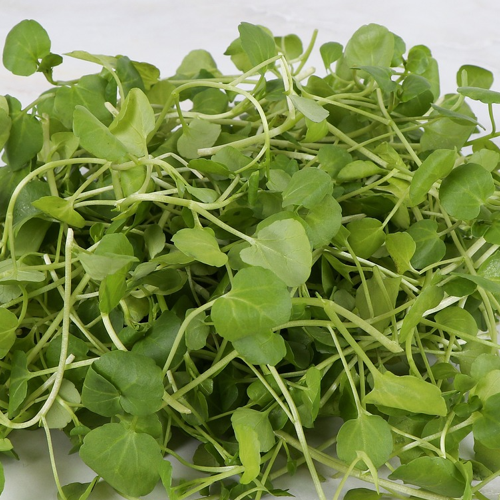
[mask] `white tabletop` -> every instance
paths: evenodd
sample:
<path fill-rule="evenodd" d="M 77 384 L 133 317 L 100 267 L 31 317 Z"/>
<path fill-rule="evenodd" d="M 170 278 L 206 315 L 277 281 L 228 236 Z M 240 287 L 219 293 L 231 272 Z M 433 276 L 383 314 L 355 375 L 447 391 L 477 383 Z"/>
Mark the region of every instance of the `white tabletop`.
<path fill-rule="evenodd" d="M 191 49 L 203 48 L 211 52 L 222 71 L 234 71 L 231 61 L 223 53 L 231 41 L 238 36 L 237 25 L 242 21 L 267 26 L 275 35 L 298 34 L 306 43 L 315 28 L 319 29 L 317 47 L 328 40 L 345 44 L 354 31 L 365 23 L 380 23 L 404 38 L 408 48 L 417 44 L 426 44 L 440 64 L 442 93 L 456 91 L 455 74 L 462 64 L 475 64 L 491 70 L 497 79 L 492 88 L 500 91 L 500 3 L 496 0 L 313 0 L 253 0 L 244 2 L 240 0 L 84 0 L 0 0 L 0 48 L 10 28 L 23 19 L 35 19 L 43 25 L 52 39 L 52 52 L 62 53 L 78 50 L 110 55 L 123 54 L 134 60 L 150 62 L 159 67 L 164 78 L 173 74 L 183 58 Z M 55 500 L 56 492 L 48 459 L 43 431 L 14 433 L 13 440 L 21 457 L 20 463 L 3 459 L 6 475 L 6 486 L 1 500 Z M 40 73 L 28 78 L 14 76 L 2 67 L 0 71 L 0 94 L 13 94 L 26 105 L 48 87 Z M 77 455 L 67 456 L 69 446 L 64 436 L 54 432 L 56 457 L 62 483 L 90 481 L 94 474 L 82 464 Z M 96 70 L 85 62 L 67 59 L 62 67 L 56 69 L 55 77 L 63 80 Z M 291 487 L 299 500 L 313 500 L 316 495 L 308 488 L 304 473 L 280 487 Z M 113 500 L 122 498 L 108 490 L 92 496 L 92 500 Z M 165 493 L 158 489 L 146 498 L 152 500 L 165 499 Z M 325 489 L 328 499 L 334 495 L 336 481 L 331 481 Z M 321 71 L 322 65 L 317 51 L 310 61 Z M 499 495 L 500 486 L 491 484 L 488 493 Z"/>

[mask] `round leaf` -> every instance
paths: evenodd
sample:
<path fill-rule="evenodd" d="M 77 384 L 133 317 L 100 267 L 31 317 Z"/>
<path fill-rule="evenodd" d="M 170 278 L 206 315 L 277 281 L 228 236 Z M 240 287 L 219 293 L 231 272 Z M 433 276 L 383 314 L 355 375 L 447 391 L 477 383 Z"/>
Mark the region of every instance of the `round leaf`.
<path fill-rule="evenodd" d="M 266 332 L 270 329 L 288 321 L 291 313 L 291 299 L 286 285 L 271 271 L 258 267 L 244 268 L 237 273 L 233 280 L 231 291 L 217 299 L 212 309 L 212 319 L 219 334 L 229 340 L 233 341 L 251 334 Z"/>
<path fill-rule="evenodd" d="M 378 468 L 388 461 L 391 455 L 393 447 L 393 440 L 390 425 L 382 417 L 373 415 L 366 415 L 362 414 L 356 419 L 349 420 L 344 423 L 340 429 L 337 438 L 337 454 L 340 459 L 350 464 L 357 458 L 357 452 L 365 452 L 372 462 L 374 466 Z M 358 463 L 356 468 L 366 468 L 366 464 Z"/>
<path fill-rule="evenodd" d="M 209 229 L 193 228 L 186 228 L 179 231 L 173 236 L 172 241 L 179 250 L 185 254 L 199 261 L 211 266 L 221 267 L 225 265 L 227 261 L 227 255 L 220 251 L 217 241 Z"/>
<path fill-rule="evenodd" d="M 161 370 L 152 359 L 139 354 L 123 351 L 112 351 L 103 355 L 90 367 L 85 380 L 82 392 L 82 402 L 89 409 L 104 416 L 111 416 L 124 411 L 133 415 L 144 416 L 155 412 L 161 407 L 164 390 Z"/>
<path fill-rule="evenodd" d="M 6 68 L 16 75 L 25 76 L 31 75 L 37 71 L 38 67 L 38 61 L 49 54 L 51 45 L 50 39 L 44 28 L 37 22 L 33 20 L 23 20 L 11 29 L 6 38 L 3 54 L 3 63 Z"/>
<path fill-rule="evenodd" d="M 149 494 L 154 488 L 159 480 L 159 465 L 162 459 L 161 450 L 156 440 L 148 434 L 135 432 L 118 423 L 109 423 L 95 429 L 88 433 L 80 450 L 80 456 L 84 462 L 114 488 L 128 496 L 137 497 Z"/>
<path fill-rule="evenodd" d="M 267 364 L 273 366 L 277 365 L 286 355 L 286 346 L 283 338 L 279 334 L 269 331 L 253 334 L 233 341 L 233 345 L 237 352 L 247 361 L 256 365 Z"/>
<path fill-rule="evenodd" d="M 276 221 L 258 231 L 254 243 L 251 247 L 243 249 L 240 253 L 241 258 L 244 262 L 253 266 L 259 266 L 272 271 L 287 285 L 293 287 L 299 286 L 307 280 L 311 272 L 312 256 L 309 240 L 304 228 L 300 222 L 292 219 L 285 219 Z"/>
<path fill-rule="evenodd" d="M 370 24 L 361 27 L 355 32 L 345 47 L 345 58 L 346 62 L 350 67 L 369 66 L 375 66 L 390 67 L 394 52 L 394 36 L 385 27 L 375 24 Z"/>
<path fill-rule="evenodd" d="M 447 212 L 452 216 L 458 219 L 469 220 L 476 218 L 479 215 L 481 207 L 489 197 L 493 195 L 495 188 L 491 173 L 479 165 L 469 163 L 455 168 L 442 182 L 439 193 L 440 202 Z"/>
<path fill-rule="evenodd" d="M 353 221 L 347 225 L 347 228 L 350 233 L 348 237 L 348 241 L 352 249 L 357 256 L 366 259 L 372 256 L 383 244 L 385 240 L 385 235 L 382 224 L 379 220 L 367 217 L 362 219 Z"/>

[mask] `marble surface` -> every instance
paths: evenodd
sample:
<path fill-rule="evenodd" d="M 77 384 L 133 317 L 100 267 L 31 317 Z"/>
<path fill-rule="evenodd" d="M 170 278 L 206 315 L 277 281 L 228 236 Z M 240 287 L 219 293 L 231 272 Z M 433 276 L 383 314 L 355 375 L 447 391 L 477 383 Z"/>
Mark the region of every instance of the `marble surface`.
<path fill-rule="evenodd" d="M 0 0 L 0 48 L 9 29 L 24 18 L 35 19 L 45 27 L 52 40 L 52 52 L 63 53 L 78 49 L 101 54 L 126 54 L 132 59 L 151 62 L 161 68 L 163 77 L 173 74 L 185 54 L 194 49 L 203 48 L 211 52 L 222 71 L 234 71 L 230 59 L 222 55 L 229 43 L 238 36 L 237 25 L 242 21 L 266 25 L 276 35 L 295 33 L 306 42 L 316 27 L 319 31 L 317 46 L 327 41 L 336 41 L 344 44 L 360 25 L 374 22 L 385 25 L 404 39 L 409 47 L 420 43 L 429 46 L 440 65 L 442 92 L 451 92 L 456 89 L 455 76 L 461 64 L 476 64 L 492 70 L 497 81 L 493 89 L 500 90 L 500 3 L 496 0 L 382 0 L 314 0 L 253 0 L 249 3 L 238 0 L 142 0 Z M 7 478 L 2 500 L 55 500 L 56 492 L 49 464 L 43 431 L 19 433 L 14 440 L 22 461 L 3 460 Z M 48 86 L 40 74 L 28 78 L 16 77 L 1 67 L 0 72 L 0 94 L 13 94 L 26 105 Z M 62 435 L 55 433 L 54 442 L 61 483 L 92 480 L 93 473 L 79 462 L 77 455 L 67 456 L 69 445 Z M 94 70 L 89 64 L 69 59 L 55 73 L 56 78 L 66 80 Z M 281 487 L 291 487 L 299 500 L 313 500 L 316 496 L 300 475 Z M 122 498 L 103 488 L 92 500 L 113 500 Z M 487 492 L 491 499 L 499 497 L 500 484 L 491 484 Z M 330 480 L 324 488 L 328 498 L 333 497 L 336 481 Z M 146 498 L 152 500 L 165 499 L 165 494 L 158 489 Z M 317 53 L 310 61 L 321 71 L 322 65 Z"/>

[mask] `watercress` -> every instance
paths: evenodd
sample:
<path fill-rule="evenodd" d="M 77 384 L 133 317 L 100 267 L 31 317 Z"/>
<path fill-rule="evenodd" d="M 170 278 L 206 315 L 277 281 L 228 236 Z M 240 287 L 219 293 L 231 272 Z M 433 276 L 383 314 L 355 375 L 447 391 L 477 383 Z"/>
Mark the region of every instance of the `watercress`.
<path fill-rule="evenodd" d="M 63 485 L 51 460 L 59 499 L 92 499 L 94 485 L 103 480 L 127 499 L 147 495 L 160 482 L 171 500 L 201 495 L 236 500 L 293 494 L 281 477 L 305 465 L 319 500 L 326 499 L 317 463 L 342 476 L 333 498 L 339 499 L 348 476 L 373 484 L 374 490 L 350 489 L 344 498 L 486 499 L 481 490 L 500 474 L 499 360 L 496 324 L 500 313 L 499 160 L 493 105 L 500 103 L 490 71 L 467 64 L 457 72 L 458 93 L 440 96 L 438 63 L 423 44 L 407 49 L 402 39 L 381 25 L 363 25 L 344 46 L 334 41 L 319 47 L 325 70 L 321 77 L 306 67 L 317 33 L 305 48 L 297 35 L 275 37 L 268 29 L 244 22 L 226 52 L 239 71 L 225 76 L 206 50 L 191 51 L 172 76 L 160 78 L 160 70 L 147 63 L 77 51 L 64 55 L 95 63 L 95 73 L 69 82 L 54 79 L 63 57 L 52 53 L 49 35 L 36 21 L 24 20 L 12 29 L 4 43 L 3 64 L 17 76 L 43 72 L 51 87 L 26 108 L 14 96 L 0 96 L 0 145 L 4 150 L 0 179 L 0 451 L 6 461 L 16 456 L 10 437 L 18 429 L 45 428 L 52 460 L 51 429 L 63 429 L 84 462 L 97 473 L 94 482 Z M 488 105 L 491 122 L 487 130 L 479 124 L 469 105 L 470 99 Z M 195 480 L 172 477 L 172 460 L 179 460 L 199 473 Z M 180 456 L 175 443 L 190 439 L 200 443 L 193 457 Z M 470 434 L 474 442 L 474 457 L 463 456 L 459 443 Z M 312 446 L 320 419 L 323 432 L 320 446 Z M 5 482 L 0 465 L 0 491 Z"/>

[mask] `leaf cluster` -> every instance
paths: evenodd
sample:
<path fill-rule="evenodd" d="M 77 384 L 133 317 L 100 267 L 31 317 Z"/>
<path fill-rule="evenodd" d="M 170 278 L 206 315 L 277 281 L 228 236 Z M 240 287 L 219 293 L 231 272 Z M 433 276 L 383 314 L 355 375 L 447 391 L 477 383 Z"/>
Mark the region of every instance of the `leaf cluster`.
<path fill-rule="evenodd" d="M 189 52 L 173 75 L 160 78 L 159 68 L 121 56 L 106 56 L 77 51 L 64 55 L 96 64 L 96 72 L 68 82 L 53 78 L 63 58 L 50 52 L 50 37 L 36 21 L 26 19 L 12 29 L 5 42 L 3 64 L 17 76 L 43 72 L 51 87 L 26 108 L 13 96 L 0 96 L 0 147 L 3 151 L 0 179 L 0 450 L 7 460 L 17 455 L 8 436 L 17 430 L 44 427 L 49 441 L 51 429 L 63 429 L 80 457 L 96 474 L 95 481 L 61 486 L 54 468 L 59 499 L 89 500 L 104 482 L 128 499 L 148 495 L 160 481 L 171 500 L 213 495 L 224 500 L 288 495 L 282 477 L 306 466 L 319 500 L 325 499 L 317 462 L 344 476 L 333 498 L 338 499 L 349 475 L 375 485 L 375 490 L 351 489 L 345 499 L 403 497 L 437 500 L 485 498 L 481 491 L 500 472 L 500 364 L 496 326 L 500 305 L 500 156 L 492 106 L 500 103 L 490 71 L 467 64 L 457 72 L 457 93 L 440 96 L 438 63 L 423 44 L 407 49 L 402 38 L 376 23 L 361 27 L 344 46 L 332 41 L 319 47 L 325 70 L 322 77 L 305 68 L 316 34 L 305 48 L 297 35 L 275 36 L 265 27 L 244 23 L 226 52 L 238 71 L 225 76 L 205 49 Z M 469 98 L 489 106 L 491 121 L 488 130 L 480 125 L 468 104 Z M 199 477 L 187 480 L 173 476 L 173 460 L 192 467 Z M 179 456 L 178 443 L 190 439 L 199 443 L 193 457 Z M 470 434 L 474 441 L 474 457 L 463 456 L 460 443 Z M 340 429 L 328 423 L 316 448 L 318 422 L 341 419 Z M 389 467 L 388 479 L 379 478 L 379 469 Z"/>

